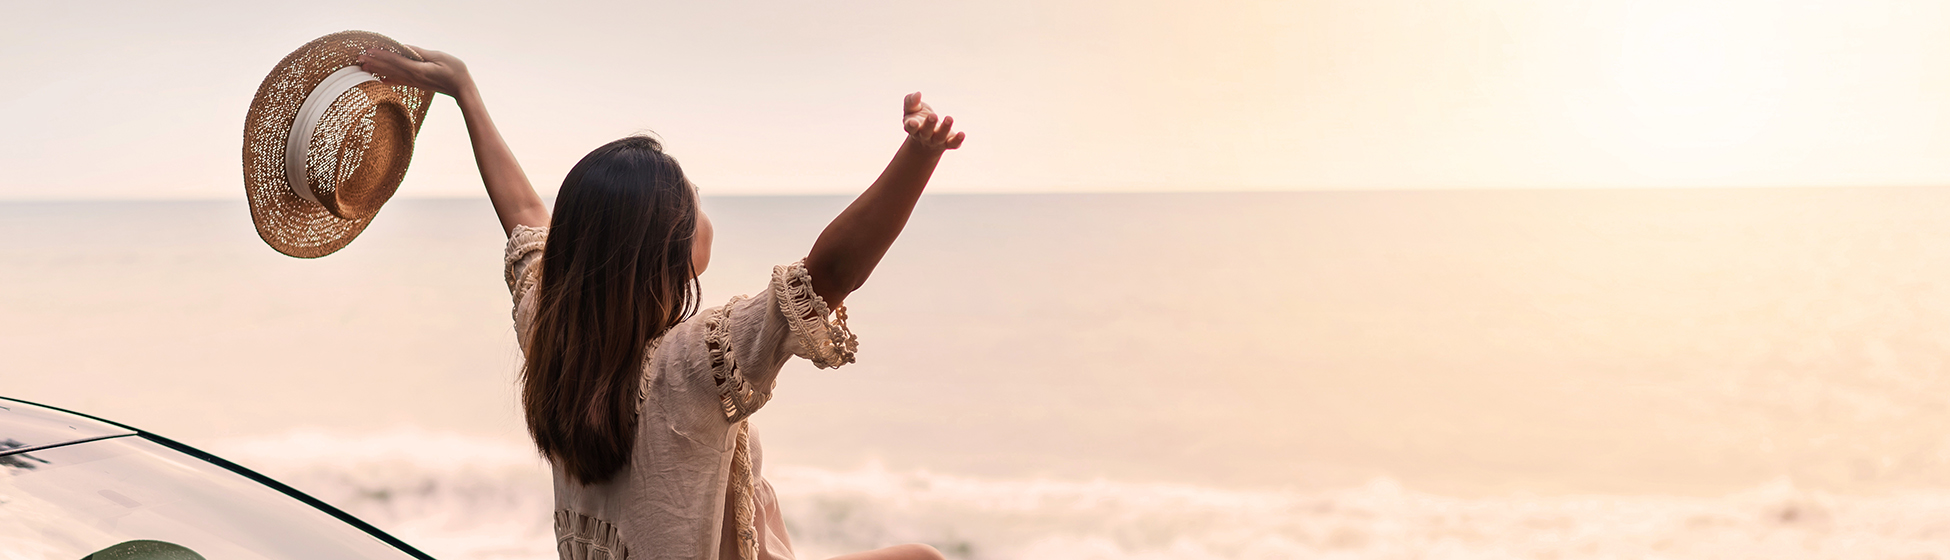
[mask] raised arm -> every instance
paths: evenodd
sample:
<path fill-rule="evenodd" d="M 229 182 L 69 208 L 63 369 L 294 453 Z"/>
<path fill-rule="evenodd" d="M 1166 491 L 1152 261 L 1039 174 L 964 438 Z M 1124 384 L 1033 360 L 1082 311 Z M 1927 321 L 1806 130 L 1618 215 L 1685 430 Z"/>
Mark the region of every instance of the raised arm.
<path fill-rule="evenodd" d="M 916 92 L 905 97 L 903 126 L 909 134 L 891 162 L 874 183 L 834 220 L 819 236 L 806 260 L 814 291 L 832 306 L 840 306 L 844 298 L 862 285 L 900 233 L 945 150 L 959 148 L 966 134 L 952 131 L 953 117 L 939 118 Z"/>
<path fill-rule="evenodd" d="M 381 77 L 384 84 L 411 86 L 449 95 L 455 99 L 462 112 L 482 179 L 505 233 L 511 235 L 515 226 L 546 227 L 550 222 L 548 210 L 534 189 L 490 117 L 475 84 L 462 60 L 442 52 L 413 47 L 426 61 L 422 63 L 386 50 L 368 50 L 357 59 L 364 70 Z"/>

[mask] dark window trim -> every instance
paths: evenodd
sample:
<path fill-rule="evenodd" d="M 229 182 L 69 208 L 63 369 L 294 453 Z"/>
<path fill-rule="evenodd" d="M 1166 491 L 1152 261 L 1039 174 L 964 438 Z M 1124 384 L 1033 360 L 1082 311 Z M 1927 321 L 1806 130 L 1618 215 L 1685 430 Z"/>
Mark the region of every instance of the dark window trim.
<path fill-rule="evenodd" d="M 78 444 L 117 438 L 136 436 L 136 432 L 128 434 L 115 434 L 49 444 L 0 450 L 0 457 L 35 452 Z"/>

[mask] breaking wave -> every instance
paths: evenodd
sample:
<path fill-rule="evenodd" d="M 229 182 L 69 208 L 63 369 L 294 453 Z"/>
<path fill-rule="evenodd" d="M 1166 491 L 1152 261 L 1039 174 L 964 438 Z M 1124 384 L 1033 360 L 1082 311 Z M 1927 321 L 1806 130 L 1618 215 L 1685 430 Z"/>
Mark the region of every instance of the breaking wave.
<path fill-rule="evenodd" d="M 1950 492 L 1932 491 L 1875 497 L 1845 496 L 1801 489 L 1785 479 L 1721 497 L 1633 496 L 1512 496 L 1461 499 L 1416 491 L 1387 479 L 1329 491 L 1237 490 L 1174 484 L 1046 480 L 1007 480 L 867 466 L 850 472 L 785 465 L 767 465 L 800 557 L 808 559 L 902 542 L 928 542 L 955 559 L 1150 559 L 1423 558 L 1950 558 Z M 291 484 L 358 516 L 443 559 L 554 559 L 549 522 L 551 495 L 545 467 L 524 444 L 411 429 L 359 435 L 311 431 L 222 442 L 209 450 Z"/>

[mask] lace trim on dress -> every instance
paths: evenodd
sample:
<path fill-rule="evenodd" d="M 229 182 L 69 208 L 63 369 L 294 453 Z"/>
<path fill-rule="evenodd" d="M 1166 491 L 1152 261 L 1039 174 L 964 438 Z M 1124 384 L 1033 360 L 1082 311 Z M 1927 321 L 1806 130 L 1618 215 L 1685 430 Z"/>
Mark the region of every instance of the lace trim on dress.
<path fill-rule="evenodd" d="M 517 225 L 509 235 L 508 248 L 505 254 L 504 266 L 510 264 L 531 252 L 542 250 L 545 246 L 546 238 L 549 230 L 544 227 L 534 227 L 523 225 Z M 512 276 L 511 270 L 508 276 Z"/>
<path fill-rule="evenodd" d="M 627 547 L 616 527 L 604 520 L 565 509 L 555 511 L 554 522 L 559 557 L 564 560 L 625 560 L 628 556 Z"/>
<path fill-rule="evenodd" d="M 792 332 L 798 348 L 795 354 L 811 361 L 820 369 L 835 368 L 854 362 L 858 346 L 858 339 L 848 328 L 845 307 L 841 305 L 829 310 L 826 301 L 813 292 L 810 274 L 801 260 L 790 265 L 781 265 L 774 268 L 772 286 L 774 297 Z M 835 319 L 828 322 L 829 315 Z"/>
<path fill-rule="evenodd" d="M 756 517 L 756 504 L 755 479 L 753 475 L 749 439 L 749 423 L 740 423 L 736 442 L 736 446 L 730 472 L 728 490 L 732 509 L 729 513 L 734 521 L 738 556 L 742 560 L 757 560 L 758 546 L 755 527 Z"/>
<path fill-rule="evenodd" d="M 729 422 L 738 422 L 753 413 L 767 401 L 770 396 L 753 390 L 740 370 L 731 347 L 731 311 L 746 296 L 737 296 L 725 305 L 712 312 L 706 319 L 704 340 L 715 382 L 720 392 L 722 410 Z"/>
<path fill-rule="evenodd" d="M 548 229 L 521 225 L 517 225 L 511 234 L 504 257 L 504 275 L 514 299 L 518 301 L 534 284 L 538 264 L 529 266 L 527 278 L 516 278 L 513 264 L 531 253 L 543 250 L 546 244 Z"/>

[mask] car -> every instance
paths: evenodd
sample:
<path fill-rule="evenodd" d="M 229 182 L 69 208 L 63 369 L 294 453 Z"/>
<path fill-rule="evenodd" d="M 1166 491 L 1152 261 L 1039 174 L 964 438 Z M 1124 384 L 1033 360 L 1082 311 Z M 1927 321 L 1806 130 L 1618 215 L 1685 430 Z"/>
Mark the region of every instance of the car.
<path fill-rule="evenodd" d="M 343 511 L 266 476 L 181 443 L 125 425 L 53 407 L 0 397 L 0 558 L 64 560 L 190 560 L 208 558 L 432 560 L 430 556 Z"/>

